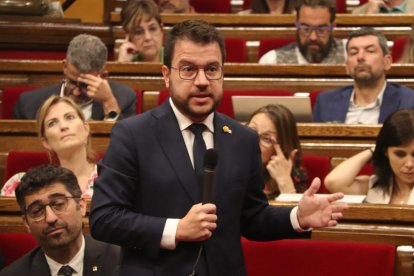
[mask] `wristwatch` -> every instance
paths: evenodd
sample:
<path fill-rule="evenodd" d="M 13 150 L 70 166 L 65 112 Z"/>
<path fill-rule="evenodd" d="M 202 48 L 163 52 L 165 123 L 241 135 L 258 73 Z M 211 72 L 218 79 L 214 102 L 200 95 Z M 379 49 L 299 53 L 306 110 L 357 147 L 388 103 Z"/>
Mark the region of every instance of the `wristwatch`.
<path fill-rule="evenodd" d="M 113 119 L 117 118 L 118 114 L 119 113 L 115 110 L 110 110 L 106 117 L 109 119 Z"/>

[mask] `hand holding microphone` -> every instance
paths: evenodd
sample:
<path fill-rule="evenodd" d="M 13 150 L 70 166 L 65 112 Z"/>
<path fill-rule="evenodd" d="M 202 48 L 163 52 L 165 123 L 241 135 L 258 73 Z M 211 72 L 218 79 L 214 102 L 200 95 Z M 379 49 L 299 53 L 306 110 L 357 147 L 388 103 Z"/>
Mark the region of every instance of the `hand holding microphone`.
<path fill-rule="evenodd" d="M 184 218 L 180 219 L 177 229 L 176 236 L 176 241 L 202 241 L 211 237 L 212 233 L 217 227 L 216 220 L 217 222 L 216 207 L 213 203 L 211 205 L 214 186 L 214 178 L 215 168 L 217 164 L 218 158 L 217 152 L 213 149 L 208 149 L 204 155 L 203 186 L 202 202 L 193 206 Z"/>

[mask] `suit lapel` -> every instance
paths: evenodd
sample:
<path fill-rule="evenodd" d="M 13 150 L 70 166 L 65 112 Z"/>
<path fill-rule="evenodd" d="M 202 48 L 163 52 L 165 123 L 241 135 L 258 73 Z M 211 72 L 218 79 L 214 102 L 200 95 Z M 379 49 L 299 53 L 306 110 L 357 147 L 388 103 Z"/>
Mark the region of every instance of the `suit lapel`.
<path fill-rule="evenodd" d="M 346 117 L 349 107 L 352 93 L 353 89 L 353 86 L 347 86 L 342 92 L 339 97 L 341 97 L 338 102 L 334 103 L 330 103 L 334 105 L 335 105 L 335 110 L 337 110 L 333 113 L 336 114 L 337 118 L 336 117 L 334 121 L 345 122 Z"/>
<path fill-rule="evenodd" d="M 37 251 L 37 252 L 33 259 L 32 269 L 30 271 L 30 275 L 51 275 L 48 263 L 47 264 L 46 258 L 42 249 L 40 247 Z"/>
<path fill-rule="evenodd" d="M 197 179 L 180 130 L 179 129 L 177 120 L 171 108 L 168 99 L 158 108 L 153 111 L 153 115 L 157 118 L 155 125 L 156 136 L 171 166 L 176 174 L 180 184 L 195 204 L 201 201 L 201 188 L 197 183 Z"/>
<path fill-rule="evenodd" d="M 401 99 L 398 96 L 398 90 L 394 89 L 395 88 L 388 83 L 387 83 L 383 96 L 382 103 L 380 109 L 379 123 L 381 123 L 394 111 L 398 109 L 399 109 Z"/>

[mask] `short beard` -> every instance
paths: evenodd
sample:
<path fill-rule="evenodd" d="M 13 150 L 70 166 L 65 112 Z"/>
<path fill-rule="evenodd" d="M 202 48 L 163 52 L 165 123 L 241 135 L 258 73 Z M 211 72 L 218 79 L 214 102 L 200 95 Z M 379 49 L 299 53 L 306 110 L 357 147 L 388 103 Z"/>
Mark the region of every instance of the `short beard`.
<path fill-rule="evenodd" d="M 297 33 L 297 36 L 298 46 L 301 53 L 306 59 L 309 63 L 321 63 L 326 56 L 328 56 L 331 50 L 334 43 L 333 37 L 331 35 L 330 37 L 327 44 L 325 45 L 322 44 L 318 41 L 314 42 L 318 44 L 319 48 L 319 50 L 315 50 L 309 51 L 309 43 L 301 44 L 299 39 L 299 35 Z"/>

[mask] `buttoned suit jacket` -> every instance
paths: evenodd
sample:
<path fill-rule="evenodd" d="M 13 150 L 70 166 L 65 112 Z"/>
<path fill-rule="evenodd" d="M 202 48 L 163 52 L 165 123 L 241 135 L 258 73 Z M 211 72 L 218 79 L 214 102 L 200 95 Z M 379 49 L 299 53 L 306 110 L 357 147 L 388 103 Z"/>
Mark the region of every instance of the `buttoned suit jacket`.
<path fill-rule="evenodd" d="M 119 265 L 120 257 L 120 247 L 111 244 L 105 243 L 92 239 L 90 236 L 84 235 L 85 239 L 85 248 L 84 259 L 83 276 L 106 276 L 111 275 L 117 265 Z M 38 247 L 29 252 L 25 255 L 0 271 L 0 276 L 45 276 L 49 276 L 51 275 L 49 267 L 42 249 Z"/>
<path fill-rule="evenodd" d="M 39 88 L 35 90 L 22 93 L 17 102 L 13 110 L 13 119 L 23 119 L 32 120 L 36 118 L 37 109 L 38 110 L 46 99 L 53 95 L 60 95 L 61 84 Z M 121 110 L 121 114 L 118 118 L 119 120 L 136 114 L 136 107 L 137 95 L 130 87 L 110 80 L 108 82 L 113 94 L 116 99 Z M 101 104 L 93 101 L 91 119 L 94 120 L 104 120 L 104 115 L 103 108 Z"/>
<path fill-rule="evenodd" d="M 313 113 L 313 118 L 314 122 L 324 122 L 345 123 L 346 115 L 349 109 L 350 99 L 354 86 L 350 85 L 331 91 L 320 93 L 317 97 Z M 400 109 L 414 109 L 414 90 L 394 83 L 387 82 L 382 101 L 378 123 L 382 124 L 387 117 L 393 112 Z"/>
<path fill-rule="evenodd" d="M 368 7 L 368 3 L 366 3 L 360 6 L 355 8 L 352 12 L 354 14 L 366 14 Z M 410 0 L 407 1 L 407 2 L 405 14 L 410 14 L 414 13 L 414 1 Z"/>
<path fill-rule="evenodd" d="M 95 238 L 121 245 L 123 249 L 123 257 L 118 275 L 188 275 L 191 271 L 201 244 L 197 242 L 179 242 L 175 250 L 160 249 L 160 243 L 167 218 L 183 218 L 193 205 L 201 202 L 202 193 L 175 116 L 168 100 L 159 107 L 142 114 L 117 122 L 111 132 L 110 144 L 103 159 L 99 164 L 99 176 L 95 181 L 90 216 L 91 233 Z M 205 258 L 210 276 L 235 275 L 246 275 L 240 239 L 241 234 L 252 240 L 268 240 L 291 237 L 308 237 L 309 233 L 295 233 L 289 219 L 291 208 L 273 208 L 268 205 L 266 198 L 262 191 L 263 181 L 258 136 L 254 131 L 222 114 L 214 113 L 214 147 L 219 156 L 215 174 L 213 201 L 217 207 L 218 225 L 211 238 L 203 242 Z M 224 126 L 231 130 L 225 132 Z"/>

